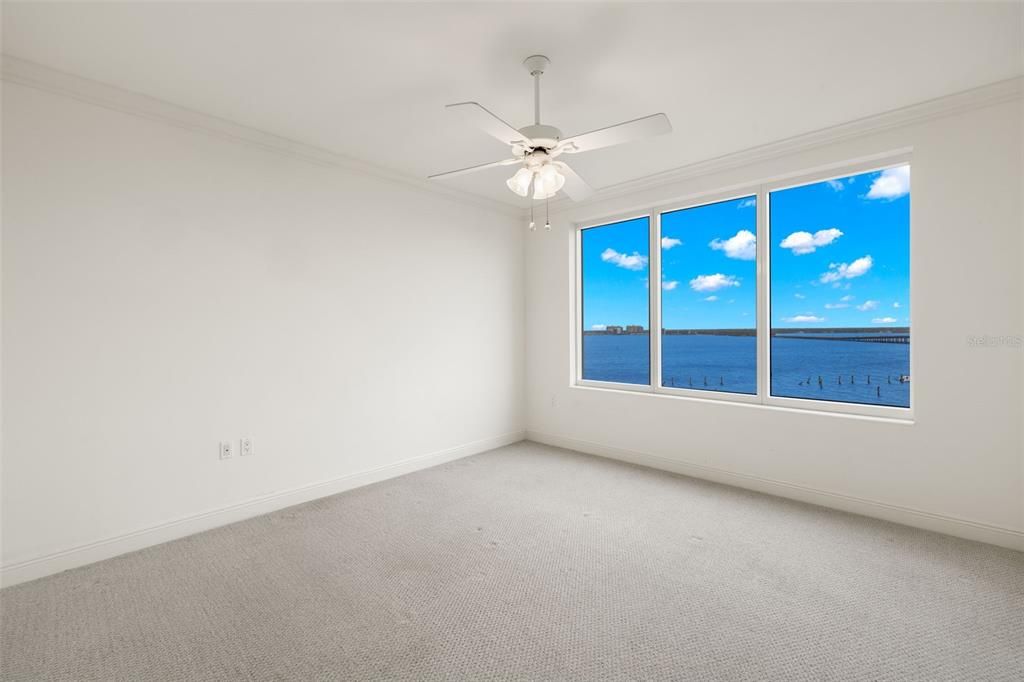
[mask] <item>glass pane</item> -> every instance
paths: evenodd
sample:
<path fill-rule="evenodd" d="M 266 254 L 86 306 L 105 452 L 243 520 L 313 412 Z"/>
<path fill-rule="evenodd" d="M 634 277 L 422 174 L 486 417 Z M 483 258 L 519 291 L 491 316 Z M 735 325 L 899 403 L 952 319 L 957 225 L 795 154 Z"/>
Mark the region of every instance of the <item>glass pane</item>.
<path fill-rule="evenodd" d="M 662 386 L 735 393 L 757 394 L 756 305 L 756 198 L 752 196 L 665 213 L 661 215 L 662 306 Z"/>
<path fill-rule="evenodd" d="M 645 217 L 582 230 L 581 236 L 583 380 L 649 385 L 650 379 L 648 275 L 649 269 L 649 217 Z"/>
<path fill-rule="evenodd" d="M 770 193 L 771 277 L 771 394 L 775 396 L 901 407 L 910 406 L 910 314 L 909 305 L 910 227 L 910 166 L 900 166 L 778 191 Z"/>

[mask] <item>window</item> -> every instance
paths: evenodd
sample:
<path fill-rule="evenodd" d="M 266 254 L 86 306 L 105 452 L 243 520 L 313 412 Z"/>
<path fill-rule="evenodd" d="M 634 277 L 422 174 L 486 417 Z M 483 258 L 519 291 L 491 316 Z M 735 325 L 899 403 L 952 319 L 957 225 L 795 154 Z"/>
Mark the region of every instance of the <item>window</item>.
<path fill-rule="evenodd" d="M 837 172 L 758 186 L 702 201 L 654 208 L 637 218 L 578 229 L 577 382 L 581 384 L 770 405 L 905 418 L 911 417 L 910 270 L 910 165 L 904 156 L 885 164 L 852 166 Z"/>
<path fill-rule="evenodd" d="M 581 231 L 579 243 L 580 247 L 582 322 L 582 379 L 591 381 L 650 385 L 649 251 L 650 221 L 648 216 L 634 219 L 585 229 Z"/>
<path fill-rule="evenodd" d="M 770 192 L 771 280 L 771 395 L 793 398 L 910 407 L 909 246 L 910 166 L 901 165 L 878 172 L 864 173 Z"/>
<path fill-rule="evenodd" d="M 749 196 L 726 201 L 686 208 L 661 215 L 661 327 L 661 386 L 736 393 L 757 394 L 756 295 L 756 197 Z"/>

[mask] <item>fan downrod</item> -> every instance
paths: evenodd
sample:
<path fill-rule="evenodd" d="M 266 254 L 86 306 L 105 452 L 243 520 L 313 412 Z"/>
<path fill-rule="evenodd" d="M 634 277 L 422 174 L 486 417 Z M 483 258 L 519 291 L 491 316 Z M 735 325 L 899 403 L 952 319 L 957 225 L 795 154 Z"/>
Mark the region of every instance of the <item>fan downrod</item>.
<path fill-rule="evenodd" d="M 526 58 L 523 64 L 534 80 L 534 109 L 535 117 L 534 124 L 518 129 L 524 136 L 534 142 L 533 150 L 551 151 L 557 144 L 561 137 L 561 132 L 557 127 L 541 124 L 540 117 L 540 77 L 551 62 L 545 55 L 533 55 Z"/>

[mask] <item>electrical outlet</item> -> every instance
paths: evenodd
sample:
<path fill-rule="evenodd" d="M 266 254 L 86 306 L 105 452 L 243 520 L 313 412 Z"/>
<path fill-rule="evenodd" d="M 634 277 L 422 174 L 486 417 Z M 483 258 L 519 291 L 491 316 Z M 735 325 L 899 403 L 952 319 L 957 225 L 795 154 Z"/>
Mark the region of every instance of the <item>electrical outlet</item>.
<path fill-rule="evenodd" d="M 221 460 L 227 459 L 232 457 L 232 443 L 228 441 L 220 442 L 219 449 L 219 456 Z"/>
<path fill-rule="evenodd" d="M 250 456 L 254 454 L 254 444 L 252 438 L 242 438 L 240 441 L 240 445 L 239 452 L 240 456 Z"/>

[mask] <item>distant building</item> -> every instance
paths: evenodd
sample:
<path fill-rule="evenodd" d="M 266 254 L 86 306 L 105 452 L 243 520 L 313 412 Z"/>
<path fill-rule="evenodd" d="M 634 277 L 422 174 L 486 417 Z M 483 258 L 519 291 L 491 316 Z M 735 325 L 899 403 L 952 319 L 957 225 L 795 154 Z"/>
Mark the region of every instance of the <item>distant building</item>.
<path fill-rule="evenodd" d="M 628 325 L 624 328 L 626 333 L 643 333 L 645 328 L 641 325 Z"/>
<path fill-rule="evenodd" d="M 605 330 L 607 334 L 620 334 L 624 331 L 622 326 L 614 325 L 608 325 Z"/>

